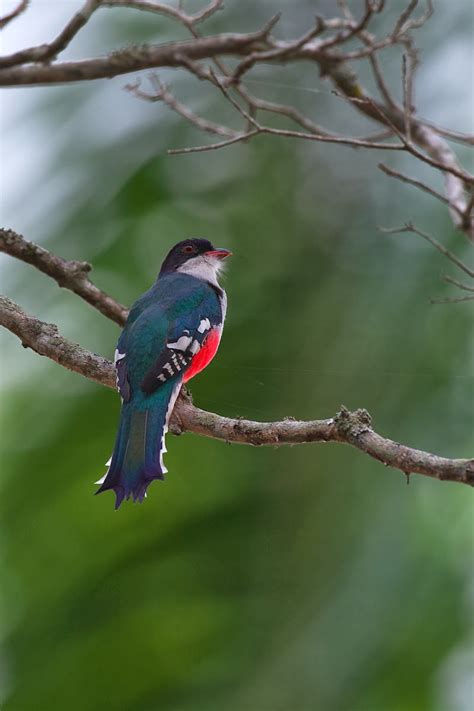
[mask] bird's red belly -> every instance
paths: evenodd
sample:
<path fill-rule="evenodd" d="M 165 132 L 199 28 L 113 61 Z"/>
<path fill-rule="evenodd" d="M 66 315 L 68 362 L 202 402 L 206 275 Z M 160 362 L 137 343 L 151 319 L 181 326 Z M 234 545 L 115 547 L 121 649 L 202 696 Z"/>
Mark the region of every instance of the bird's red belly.
<path fill-rule="evenodd" d="M 199 352 L 194 357 L 183 378 L 183 382 L 187 382 L 206 367 L 213 359 L 218 349 L 221 335 L 220 329 L 213 329 L 209 334 Z"/>

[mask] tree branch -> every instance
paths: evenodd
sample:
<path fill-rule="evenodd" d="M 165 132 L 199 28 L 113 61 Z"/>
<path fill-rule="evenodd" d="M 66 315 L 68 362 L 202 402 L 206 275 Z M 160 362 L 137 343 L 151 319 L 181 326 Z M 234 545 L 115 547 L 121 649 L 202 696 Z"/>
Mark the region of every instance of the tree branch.
<path fill-rule="evenodd" d="M 239 134 L 235 131 L 219 124 L 207 120 L 196 114 L 184 104 L 178 101 L 170 91 L 168 86 L 161 81 L 157 75 L 152 75 L 149 79 L 154 89 L 153 93 L 149 93 L 141 89 L 141 84 L 140 80 L 132 84 L 127 84 L 124 88 L 131 93 L 140 98 L 150 102 L 164 102 L 169 108 L 202 131 L 213 134 L 223 136 L 227 138 L 236 138 Z"/>
<path fill-rule="evenodd" d="M 29 4 L 29 0 L 20 0 L 17 6 L 9 13 L 1 17 L 0 18 L 0 30 L 2 29 L 26 10 Z"/>
<path fill-rule="evenodd" d="M 432 245 L 436 250 L 442 254 L 466 274 L 470 277 L 474 279 L 474 269 L 467 265 L 437 240 L 429 234 L 417 229 L 412 223 L 407 222 L 403 227 L 388 228 L 378 227 L 381 231 L 387 234 L 412 233 L 421 237 Z"/>
<path fill-rule="evenodd" d="M 188 14 L 182 10 L 166 4 L 149 0 L 101 0 L 101 6 L 106 7 L 127 7 L 129 8 L 167 16 L 180 22 L 186 26 L 191 27 L 201 22 L 209 17 L 217 11 L 223 5 L 223 0 L 213 0 L 200 11 L 193 14 Z"/>
<path fill-rule="evenodd" d="M 14 333 L 21 341 L 23 346 L 30 348 L 40 355 L 45 356 L 66 368 L 81 374 L 90 379 L 110 387 L 115 387 L 115 377 L 113 371 L 113 365 L 107 360 L 86 350 L 79 345 L 69 341 L 60 335 L 56 325 L 44 322 L 24 312 L 20 307 L 7 297 L 0 295 L 0 325 Z"/>
<path fill-rule="evenodd" d="M 86 0 L 81 10 L 76 13 L 53 41 L 0 58 L 0 86 L 55 84 L 114 77 L 139 70 L 160 67 L 180 67 L 217 87 L 238 113 L 246 128 L 234 130 L 200 117 L 174 98 L 165 85 L 157 84 L 157 96 L 145 95 L 136 83 L 130 90 L 145 99 L 163 101 L 175 112 L 202 130 L 226 138 L 218 143 L 172 151 L 176 153 L 216 149 L 263 134 L 344 144 L 362 148 L 407 151 L 444 174 L 445 196 L 417 180 L 383 166 L 384 172 L 430 193 L 447 204 L 454 224 L 474 240 L 472 217 L 474 198 L 471 194 L 474 178 L 461 168 L 443 135 L 470 143 L 470 138 L 428 123 L 415 115 L 413 78 L 417 57 L 409 32 L 425 23 L 432 11 L 431 0 L 427 0 L 427 11 L 419 17 L 412 17 L 419 0 L 410 0 L 388 35 L 378 40 L 367 31 L 373 14 L 382 12 L 385 1 L 366 0 L 362 17 L 356 21 L 344 0 L 337 0 L 344 16 L 327 20 L 318 17 L 314 28 L 294 41 L 275 40 L 270 34 L 278 16 L 257 32 L 246 34 L 221 34 L 202 38 L 195 26 L 222 6 L 222 0 L 212 0 L 195 14 L 187 14 L 181 8 L 150 0 Z M 402 445 L 375 433 L 366 410 L 348 411 L 344 406 L 334 418 L 302 423 L 289 418 L 277 423 L 225 418 L 196 408 L 183 392 L 175 407 L 171 423 L 173 432 L 189 431 L 230 442 L 272 446 L 311 442 L 331 441 L 349 444 L 383 463 L 407 474 L 414 472 L 439 479 L 474 485 L 474 459 L 448 459 Z M 332 135 L 293 107 L 266 101 L 252 95 L 241 85 L 241 77 L 263 62 L 285 62 L 311 60 L 331 81 L 340 95 L 365 116 L 388 128 L 387 137 L 399 137 L 400 143 L 378 143 L 374 137 L 367 139 Z M 194 37 L 189 41 L 147 46 L 133 46 L 102 57 L 69 62 L 54 62 L 57 55 L 64 50 L 99 7 L 124 7 L 165 15 L 180 22 Z M 69 369 L 108 387 L 115 387 L 115 370 L 111 362 L 65 339 L 54 326 L 27 314 L 7 297 L 0 297 L 0 323 L 21 339 L 23 345 Z M 32 265 L 79 296 L 116 323 L 123 325 L 129 311 L 94 285 L 87 275 L 91 268 L 88 263 L 61 259 L 10 230 L 0 230 L 0 250 Z M 400 44 L 405 50 L 403 81 L 404 106 L 399 106 L 388 91 L 376 54 L 380 49 Z M 381 99 L 375 101 L 362 86 L 349 61 L 369 58 Z M 399 230 L 421 236 L 471 278 L 474 271 L 436 240 L 409 223 Z M 304 128 L 305 132 L 263 125 L 258 119 L 259 110 L 283 116 Z M 446 276 L 446 280 L 469 294 L 449 300 L 472 300 L 473 287 Z M 25 0 L 9 15 L 0 19 L 0 28 L 19 15 L 29 3 Z M 226 55 L 241 58 L 235 69 L 228 68 L 221 58 Z M 340 47 L 350 40 L 359 40 L 363 46 L 346 52 Z M 200 61 L 210 59 L 222 73 L 220 78 Z M 319 39 L 315 37 L 330 32 L 334 34 Z"/>
<path fill-rule="evenodd" d="M 123 327 L 127 316 L 128 310 L 94 285 L 87 275 L 92 269 L 91 265 L 87 262 L 71 260 L 65 260 L 55 255 L 43 248 L 29 241 L 14 231 L 0 228 L 0 251 L 32 265 L 56 281 L 60 287 L 71 290 L 107 317 Z"/>
<path fill-rule="evenodd" d="M 243 444 L 278 446 L 286 444 L 300 444 L 314 442 L 337 442 L 349 444 L 386 465 L 400 470 L 406 474 L 417 473 L 441 480 L 456 481 L 474 486 L 474 459 L 449 459 L 426 452 L 411 448 L 377 434 L 371 427 L 371 418 L 367 410 L 361 409 L 351 412 L 342 406 L 340 412 L 334 417 L 326 420 L 302 421 L 287 419 L 277 422 L 258 422 L 241 419 L 231 419 L 201 410 L 182 398 L 178 402 L 176 414 L 180 424 L 186 430 L 216 439 Z"/>
<path fill-rule="evenodd" d="M 396 468 L 407 474 L 417 473 L 437 479 L 462 483 L 474 486 L 474 460 L 464 459 L 449 459 L 408 447 L 377 434 L 371 427 L 371 418 L 365 409 L 351 412 L 344 408 L 333 418 L 306 422 L 287 419 L 277 422 L 259 422 L 236 418 L 228 418 L 196 408 L 183 392 L 173 411 L 171 430 L 177 433 L 187 431 L 225 441 L 258 446 L 280 446 L 286 444 L 300 444 L 314 442 L 339 442 L 349 444 L 388 466 Z M 0 296 L 0 324 L 19 337 L 23 345 L 67 368 L 76 372 L 94 381 L 115 389 L 115 369 L 111 362 L 69 341 L 58 333 L 57 326 L 43 322 L 25 312 L 16 304 L 6 297 Z"/>
<path fill-rule="evenodd" d="M 0 67 L 9 67 L 14 66 L 28 62 L 47 62 L 54 58 L 65 49 L 80 30 L 88 21 L 95 10 L 99 7 L 101 0 L 86 0 L 84 5 L 71 19 L 55 39 L 50 43 L 28 48 L 7 56 L 0 58 Z"/>
<path fill-rule="evenodd" d="M 410 153 L 443 173 L 445 182 L 445 195 L 454 225 L 474 240 L 474 225 L 469 193 L 474 183 L 474 178 L 460 167 L 451 148 L 436 127 L 416 117 L 412 104 L 414 71 L 417 55 L 410 32 L 422 26 L 433 13 L 431 0 L 427 0 L 426 11 L 418 17 L 413 16 L 419 0 L 411 0 L 396 19 L 392 29 L 384 38 L 378 39 L 367 30 L 373 16 L 383 10 L 384 2 L 365 1 L 364 12 L 359 20 L 355 19 L 344 1 L 341 5 L 343 16 L 329 19 L 318 18 L 314 27 L 296 40 L 277 40 L 270 34 L 278 16 L 258 32 L 241 35 L 233 33 L 201 37 L 195 25 L 217 11 L 222 5 L 221 0 L 212 0 L 195 14 L 186 14 L 182 8 L 148 0 L 87 0 L 81 10 L 74 15 L 58 37 L 49 44 L 29 48 L 0 59 L 0 86 L 51 84 L 108 78 L 140 70 L 161 67 L 182 67 L 222 88 L 223 82 L 215 82 L 212 73 L 200 67 L 198 60 L 212 59 L 248 106 L 247 115 L 253 118 L 260 109 L 282 114 L 302 125 L 301 117 L 292 107 L 276 109 L 254 99 L 238 84 L 241 76 L 255 66 L 265 62 L 289 63 L 307 59 L 318 64 L 322 75 L 329 78 L 343 97 L 367 117 L 387 127 L 399 138 Z M 181 23 L 194 36 L 191 40 L 151 46 L 134 46 L 114 52 L 108 56 L 72 62 L 49 62 L 65 48 L 98 7 L 127 7 L 146 12 L 164 14 Z M 401 108 L 391 97 L 381 72 L 376 53 L 387 46 L 400 45 L 404 48 L 404 104 Z M 382 103 L 371 98 L 348 61 L 369 58 L 382 99 Z M 201 119 L 202 129 L 229 138 L 211 147 L 222 147 L 238 141 L 252 130 L 251 120 L 244 130 L 234 130 Z M 199 125 L 199 118 L 167 94 L 169 106 L 192 123 Z M 228 70 L 222 61 L 223 56 L 243 57 L 235 70 Z M 344 53 L 340 50 L 349 38 L 363 43 L 361 48 Z M 311 137 L 300 133 L 294 135 L 311 140 L 325 140 L 314 136 L 327 136 L 327 131 L 315 132 L 310 128 Z M 265 132 L 288 137 L 286 131 L 265 127 Z M 387 145 L 358 143 L 363 146 L 384 149 Z M 329 38 L 314 39 L 318 34 L 332 33 Z M 317 126 L 308 119 L 305 126 Z"/>
<path fill-rule="evenodd" d="M 0 69 L 0 86 L 14 86 L 58 84 L 115 77 L 136 71 L 160 67 L 186 67 L 186 60 L 196 60 L 210 58 L 219 55 L 241 55 L 259 48 L 259 43 L 265 36 L 267 28 L 258 32 L 246 34 L 233 33 L 164 44 L 134 46 L 114 52 L 104 57 L 66 62 L 59 62 L 46 65 L 38 64 L 28 64 L 24 66 L 10 66 Z"/>
<path fill-rule="evenodd" d="M 425 183 L 414 178 L 408 176 L 381 163 L 377 167 L 388 176 L 396 178 L 401 181 L 414 186 L 436 198 L 451 207 L 462 217 L 464 217 L 457 205 L 450 203 L 446 197 Z"/>

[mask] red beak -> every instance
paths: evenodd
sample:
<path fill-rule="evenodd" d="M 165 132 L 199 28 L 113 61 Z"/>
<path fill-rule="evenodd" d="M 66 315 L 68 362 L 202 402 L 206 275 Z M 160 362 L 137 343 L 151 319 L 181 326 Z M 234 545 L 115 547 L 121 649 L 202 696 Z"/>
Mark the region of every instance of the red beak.
<path fill-rule="evenodd" d="M 224 249 L 218 248 L 220 249 L 216 249 L 205 252 L 205 255 L 217 258 L 221 260 L 226 258 L 227 257 L 233 255 L 231 254 L 233 253 L 226 249 Z"/>

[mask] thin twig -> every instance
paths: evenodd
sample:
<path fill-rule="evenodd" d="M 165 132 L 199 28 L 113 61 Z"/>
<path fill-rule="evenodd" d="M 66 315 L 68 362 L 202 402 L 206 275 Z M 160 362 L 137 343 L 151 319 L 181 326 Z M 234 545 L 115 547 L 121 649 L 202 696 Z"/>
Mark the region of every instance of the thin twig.
<path fill-rule="evenodd" d="M 407 139 L 403 132 L 397 125 L 392 116 L 383 107 L 368 96 L 361 98 L 341 94 L 337 91 L 333 91 L 334 95 L 359 105 L 368 105 L 373 109 L 372 116 L 374 112 L 379 115 L 381 121 L 389 126 L 398 137 L 405 147 L 407 151 L 424 162 L 446 173 L 450 173 L 461 180 L 468 185 L 474 185 L 474 177 L 458 167 L 454 160 L 452 164 L 443 163 L 441 160 L 434 159 L 420 151 L 414 144 L 413 141 Z M 414 127 L 412 124 L 412 131 L 415 129 L 420 132 L 427 127 L 417 123 Z"/>
<path fill-rule="evenodd" d="M 240 134 L 235 137 L 228 140 L 216 143 L 178 149 L 173 149 L 166 151 L 170 155 L 174 155 L 197 152 L 204 152 L 221 148 L 250 139 L 257 135 L 262 134 L 274 135 L 287 138 L 293 138 L 344 145 L 356 148 L 362 148 L 396 150 L 404 150 L 404 145 L 394 144 L 383 144 L 368 140 L 314 134 L 284 129 L 278 129 L 258 124 L 256 129 Z"/>
<path fill-rule="evenodd" d="M 320 49 L 325 50 L 331 47 L 345 43 L 360 33 L 364 31 L 369 23 L 373 13 L 377 11 L 371 2 L 365 2 L 365 11 L 359 22 L 355 22 L 351 16 L 349 31 L 338 33 L 331 38 L 323 41 L 320 46 Z"/>
<path fill-rule="evenodd" d="M 410 0 L 406 8 L 402 12 L 398 18 L 395 25 L 393 32 L 393 36 L 398 36 L 404 33 L 406 23 L 416 8 L 418 4 L 418 0 Z"/>
<path fill-rule="evenodd" d="M 474 295 L 470 296 L 451 297 L 437 298 L 430 298 L 430 303 L 435 304 L 451 304 L 464 302 L 473 301 L 474 299 Z"/>
<path fill-rule="evenodd" d="M 398 104 L 391 94 L 385 81 L 376 53 L 374 52 L 369 55 L 369 60 L 376 83 L 383 98 L 388 106 L 397 111 L 399 110 Z"/>
<path fill-rule="evenodd" d="M 455 279 L 449 275 L 443 275 L 443 280 L 446 282 L 456 286 L 461 289 L 465 291 L 472 292 L 474 292 L 474 286 L 470 286 L 463 283 Z"/>
<path fill-rule="evenodd" d="M 231 83 L 238 83 L 244 74 L 248 71 L 258 62 L 281 59 L 297 50 L 319 34 L 324 30 L 324 21 L 318 15 L 314 27 L 298 39 L 293 42 L 289 42 L 285 46 L 259 52 L 253 52 L 242 61 L 236 68 L 231 78 Z"/>
<path fill-rule="evenodd" d="M 167 155 L 177 155 L 194 153 L 199 152 L 204 152 L 212 150 L 216 150 L 236 143 L 248 140 L 259 133 L 260 133 L 260 129 L 254 129 L 254 130 L 240 134 L 227 140 L 211 144 L 173 149 L 167 149 Z"/>
<path fill-rule="evenodd" d="M 474 135 L 468 134 L 443 127 L 436 124 L 423 118 L 419 119 L 422 123 L 434 130 L 441 135 L 446 137 L 454 141 L 465 144 L 469 145 L 474 146 Z"/>
<path fill-rule="evenodd" d="M 236 99 L 232 96 L 230 90 L 225 86 L 224 82 L 219 79 L 212 68 L 210 68 L 209 71 L 212 78 L 215 84 L 220 90 L 224 96 L 232 105 L 242 116 L 248 123 L 256 129 L 260 130 L 260 125 L 253 116 L 240 105 Z"/>
<path fill-rule="evenodd" d="M 283 137 L 296 138 L 337 144 L 350 146 L 356 148 L 366 148 L 383 150 L 400 151 L 406 150 L 403 144 L 385 143 L 379 143 L 375 141 L 349 137 L 343 137 L 328 135 L 322 135 L 283 129 L 279 129 L 265 126 L 261 126 L 260 132 Z"/>
<path fill-rule="evenodd" d="M 253 95 L 245 88 L 241 84 L 240 89 L 244 92 L 244 96 L 247 101 L 254 109 L 284 116 L 290 119 L 310 132 L 320 136 L 331 135 L 328 131 L 312 121 L 312 120 L 293 107 L 288 105 L 267 101 Z"/>
<path fill-rule="evenodd" d="M 178 9 L 170 5 L 152 0 L 102 0 L 101 4 L 105 7 L 126 7 L 133 9 L 167 16 L 180 22 L 186 26 L 193 26 L 201 22 L 209 17 L 222 7 L 224 0 L 213 0 L 200 11 L 193 14 L 188 14 L 178 7 Z"/>
<path fill-rule="evenodd" d="M 46 62 L 54 58 L 67 47 L 80 30 L 86 24 L 93 13 L 100 6 L 101 0 L 87 0 L 83 6 L 71 19 L 55 39 L 48 44 L 38 46 L 29 48 L 8 56 L 0 58 L 0 67 L 9 67 L 28 62 Z"/>
<path fill-rule="evenodd" d="M 0 18 L 0 30 L 4 28 L 8 24 L 15 19 L 27 9 L 30 0 L 20 0 L 17 6 L 9 13 L 1 17 Z"/>
<path fill-rule="evenodd" d="M 458 212 L 461 216 L 463 215 L 457 205 L 453 205 L 445 196 L 421 181 L 408 176 L 385 165 L 379 162 L 378 167 L 387 175 L 398 179 L 401 181 L 414 186 L 433 196 Z"/>
<path fill-rule="evenodd" d="M 411 142 L 412 138 L 411 134 L 412 116 L 414 111 L 413 92 L 413 79 L 417 61 L 416 53 L 409 42 L 406 46 L 406 52 L 402 56 L 402 69 L 403 91 L 404 121 L 405 119 L 405 134 L 408 142 Z"/>
<path fill-rule="evenodd" d="M 161 81 L 157 75 L 151 75 L 149 78 L 155 92 L 151 93 L 143 91 L 140 87 L 140 80 L 133 84 L 129 84 L 124 87 L 125 89 L 139 98 L 152 102 L 164 102 L 169 108 L 202 131 L 228 138 L 234 138 L 239 135 L 237 132 L 227 127 L 208 120 L 201 117 L 196 114 L 184 104 L 178 101 L 173 94 L 169 91 L 169 87 Z"/>
<path fill-rule="evenodd" d="M 416 228 L 412 223 L 408 222 L 403 227 L 387 228 L 379 227 L 380 231 L 388 234 L 407 233 L 411 233 L 416 234 L 427 241 L 454 264 L 472 278 L 474 278 L 474 271 L 443 245 L 430 235 Z"/>

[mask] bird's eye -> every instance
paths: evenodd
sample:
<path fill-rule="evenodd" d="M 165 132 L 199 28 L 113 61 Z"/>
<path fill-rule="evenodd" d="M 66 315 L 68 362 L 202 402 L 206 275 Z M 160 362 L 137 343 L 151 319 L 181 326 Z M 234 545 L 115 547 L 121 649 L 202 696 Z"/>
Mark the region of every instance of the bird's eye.
<path fill-rule="evenodd" d="M 189 254 L 194 252 L 196 248 L 191 245 L 186 245 L 188 246 L 183 247 L 183 252 Z"/>

